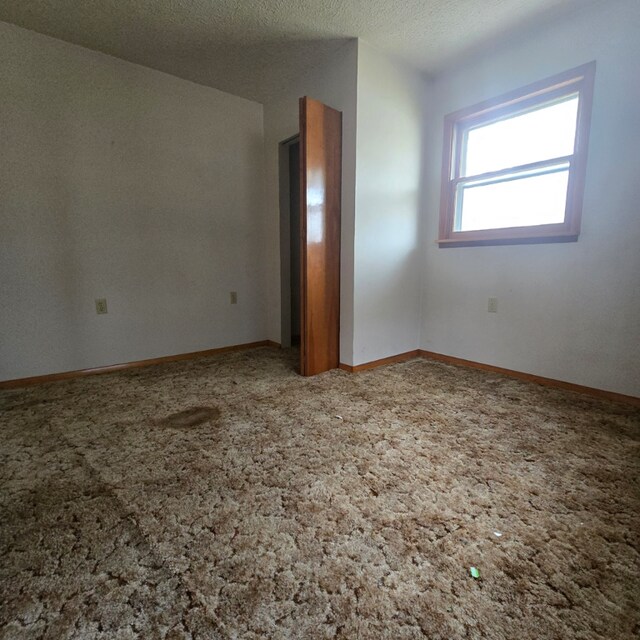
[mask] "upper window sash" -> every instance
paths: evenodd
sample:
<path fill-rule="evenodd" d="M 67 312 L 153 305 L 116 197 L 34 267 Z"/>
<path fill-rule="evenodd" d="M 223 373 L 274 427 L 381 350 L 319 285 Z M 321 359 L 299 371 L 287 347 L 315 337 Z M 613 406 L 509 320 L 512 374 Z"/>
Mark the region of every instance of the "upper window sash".
<path fill-rule="evenodd" d="M 575 154 L 576 141 L 577 117 L 579 106 L 579 93 L 572 92 L 555 99 L 547 100 L 525 110 L 519 109 L 508 115 L 497 118 L 486 119 L 477 125 L 459 124 L 456 129 L 456 154 L 453 165 L 455 170 L 453 178 L 472 177 L 495 171 L 513 169 Z M 504 138 L 508 132 L 512 138 L 519 138 L 522 144 L 522 148 L 514 149 L 502 143 L 503 158 L 493 158 L 493 167 L 482 171 L 472 169 L 484 160 L 477 150 L 482 147 L 482 133 L 486 136 L 491 136 L 500 149 L 500 133 Z M 571 128 L 571 135 L 563 131 L 559 133 L 550 128 L 560 120 L 564 120 L 566 125 Z M 531 138 L 531 130 L 535 131 L 535 138 Z"/>

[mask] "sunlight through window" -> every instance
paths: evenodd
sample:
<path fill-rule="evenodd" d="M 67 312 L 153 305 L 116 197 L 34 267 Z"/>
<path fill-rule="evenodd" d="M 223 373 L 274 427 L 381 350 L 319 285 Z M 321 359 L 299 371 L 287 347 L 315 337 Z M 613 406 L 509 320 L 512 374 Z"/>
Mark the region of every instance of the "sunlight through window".
<path fill-rule="evenodd" d="M 445 132 L 447 141 L 441 214 L 441 245 L 451 242 L 468 244 L 527 239 L 545 241 L 576 240 L 579 229 L 579 218 L 586 159 L 588 128 L 595 62 L 495 100 L 452 114 L 445 119 Z"/>

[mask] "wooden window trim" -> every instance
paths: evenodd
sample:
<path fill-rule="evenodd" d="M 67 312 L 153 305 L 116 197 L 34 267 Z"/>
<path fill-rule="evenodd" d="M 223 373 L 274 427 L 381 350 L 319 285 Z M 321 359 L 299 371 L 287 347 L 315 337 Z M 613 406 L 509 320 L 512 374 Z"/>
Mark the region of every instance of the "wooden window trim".
<path fill-rule="evenodd" d="M 581 218 L 586 169 L 596 63 L 594 61 L 453 113 L 445 116 L 441 190 L 440 221 L 438 242 L 440 247 L 535 243 L 568 242 L 577 241 L 580 232 Z M 563 159 L 569 162 L 569 179 L 564 222 L 553 224 L 470 231 L 454 231 L 456 185 L 460 182 L 459 170 L 462 147 L 463 132 L 471 126 L 499 119 L 512 113 L 550 101 L 574 93 L 580 93 L 576 129 L 576 141 L 574 153 Z M 512 167 L 474 177 L 474 179 L 509 173 L 517 168 Z M 543 161 L 525 165 L 533 169 L 543 166 L 550 161 Z"/>

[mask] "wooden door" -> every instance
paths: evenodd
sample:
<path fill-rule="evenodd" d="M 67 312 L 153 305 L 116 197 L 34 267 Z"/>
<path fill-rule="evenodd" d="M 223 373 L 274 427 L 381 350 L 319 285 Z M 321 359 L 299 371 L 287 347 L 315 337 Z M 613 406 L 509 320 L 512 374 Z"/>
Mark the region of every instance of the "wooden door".
<path fill-rule="evenodd" d="M 309 376 L 338 367 L 339 363 L 340 289 L 341 176 L 342 172 L 342 113 L 306 96 L 300 99 L 301 251 L 301 375 Z"/>

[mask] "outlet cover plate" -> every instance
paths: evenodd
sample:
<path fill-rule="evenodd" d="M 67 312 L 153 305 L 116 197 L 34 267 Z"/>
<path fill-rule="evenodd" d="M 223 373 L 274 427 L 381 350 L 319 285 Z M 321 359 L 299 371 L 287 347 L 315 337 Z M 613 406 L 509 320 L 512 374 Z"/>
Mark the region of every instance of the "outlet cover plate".
<path fill-rule="evenodd" d="M 95 303 L 96 311 L 97 314 L 107 314 L 108 312 L 107 306 L 107 302 L 105 298 L 100 298 L 102 299 L 95 299 Z"/>

